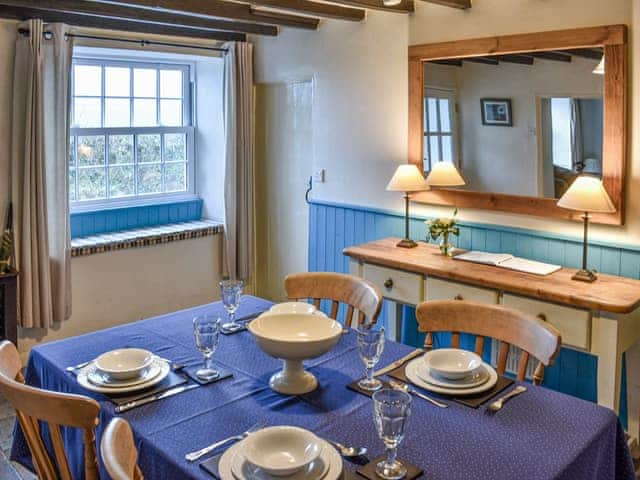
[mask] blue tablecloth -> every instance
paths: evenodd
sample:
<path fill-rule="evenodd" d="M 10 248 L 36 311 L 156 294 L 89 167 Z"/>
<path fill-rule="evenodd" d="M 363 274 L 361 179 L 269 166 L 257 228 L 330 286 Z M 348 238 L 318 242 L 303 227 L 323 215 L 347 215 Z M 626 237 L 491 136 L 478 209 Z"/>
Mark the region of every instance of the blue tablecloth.
<path fill-rule="evenodd" d="M 374 456 L 384 451 L 374 428 L 371 399 L 346 389 L 346 385 L 363 374 L 363 367 L 358 356 L 354 332 L 344 335 L 335 350 L 306 364 L 319 379 L 320 389 L 301 397 L 286 397 L 268 389 L 268 377 L 280 368 L 280 362 L 259 350 L 248 332 L 222 337 L 215 361 L 233 371 L 235 377 L 132 410 L 122 415 L 132 424 L 139 452 L 139 463 L 147 479 L 205 479 L 209 476 L 195 463 L 186 462 L 183 455 L 226 436 L 243 431 L 260 419 L 272 425 L 287 424 L 303 426 L 322 436 L 348 444 L 368 447 Z M 474 409 L 451 402 L 449 409 L 440 409 L 416 398 L 408 430 L 400 449 L 400 456 L 423 468 L 426 478 L 434 480 L 469 479 L 634 479 L 633 466 L 621 426 L 614 412 L 591 403 L 540 387 L 529 386 L 528 392 L 512 400 L 496 415 L 487 414 L 484 407 Z M 221 304 L 215 303 L 36 347 L 32 350 L 26 372 L 26 380 L 31 385 L 53 390 L 89 395 L 100 401 L 102 407 L 98 439 L 102 428 L 114 415 L 114 405 L 99 395 L 84 391 L 64 368 L 92 358 L 105 351 L 123 346 L 143 347 L 175 362 L 192 365 L 202 361 L 192 339 L 191 319 L 197 312 L 214 311 L 223 312 Z M 68 429 L 65 438 L 77 479 L 82 471 L 82 454 L 79 434 Z M 11 458 L 27 465 L 31 464 L 29 452 L 23 437 L 17 428 Z M 380 365 L 385 365 L 407 353 L 410 347 L 387 341 Z M 246 295 L 239 310 L 239 316 L 268 308 L 269 302 Z M 355 466 L 345 461 L 345 467 L 355 471 Z"/>

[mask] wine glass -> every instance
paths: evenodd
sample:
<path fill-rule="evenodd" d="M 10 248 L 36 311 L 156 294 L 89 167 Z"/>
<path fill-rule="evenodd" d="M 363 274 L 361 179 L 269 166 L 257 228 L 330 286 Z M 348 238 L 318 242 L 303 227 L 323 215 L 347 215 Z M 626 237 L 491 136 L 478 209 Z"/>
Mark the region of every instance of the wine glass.
<path fill-rule="evenodd" d="M 204 359 L 204 367 L 196 371 L 196 376 L 205 381 L 213 380 L 219 376 L 219 372 L 211 367 L 211 358 L 219 345 L 220 327 L 220 318 L 212 314 L 203 314 L 193 318 L 194 335 L 196 346 L 203 355 Z"/>
<path fill-rule="evenodd" d="M 403 391 L 391 389 L 383 389 L 373 394 L 374 408 L 374 418 L 378 433 L 386 448 L 386 458 L 376 465 L 376 474 L 386 480 L 396 480 L 404 478 L 407 472 L 406 468 L 397 458 L 397 449 L 404 436 L 407 422 L 411 412 L 411 396 Z"/>
<path fill-rule="evenodd" d="M 381 381 L 375 378 L 373 374 L 373 369 L 378 362 L 383 351 L 385 338 L 384 335 L 384 329 L 375 330 L 367 326 L 360 326 L 357 330 L 357 337 L 360 357 L 365 365 L 366 369 L 366 377 L 358 382 L 358 386 L 362 389 L 368 391 L 376 391 L 382 387 Z"/>
<path fill-rule="evenodd" d="M 228 321 L 221 326 L 224 330 L 233 332 L 243 327 L 235 321 L 235 312 L 239 306 L 244 284 L 242 280 L 224 280 L 220 282 L 221 295 L 223 304 L 228 314 Z"/>

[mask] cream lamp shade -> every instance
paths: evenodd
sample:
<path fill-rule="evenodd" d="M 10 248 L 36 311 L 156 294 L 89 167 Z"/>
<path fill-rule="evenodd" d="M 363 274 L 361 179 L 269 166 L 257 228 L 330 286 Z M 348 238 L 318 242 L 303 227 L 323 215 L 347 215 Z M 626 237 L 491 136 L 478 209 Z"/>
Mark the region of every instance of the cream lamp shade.
<path fill-rule="evenodd" d="M 428 186 L 443 187 L 465 186 L 466 182 L 453 163 L 441 161 L 433 165 L 431 170 L 426 180 Z"/>
<path fill-rule="evenodd" d="M 584 175 L 578 177 L 560 199 L 557 204 L 561 208 L 585 212 L 606 213 L 616 212 L 616 209 L 599 178 Z"/>
<path fill-rule="evenodd" d="M 594 69 L 592 73 L 595 74 L 604 75 L 605 73 L 605 58 L 604 55 L 598 64 Z"/>
<path fill-rule="evenodd" d="M 404 165 L 400 165 L 389 182 L 385 190 L 389 191 L 414 192 L 419 191 L 429 190 L 429 187 L 422 174 L 415 164 L 406 164 Z"/>

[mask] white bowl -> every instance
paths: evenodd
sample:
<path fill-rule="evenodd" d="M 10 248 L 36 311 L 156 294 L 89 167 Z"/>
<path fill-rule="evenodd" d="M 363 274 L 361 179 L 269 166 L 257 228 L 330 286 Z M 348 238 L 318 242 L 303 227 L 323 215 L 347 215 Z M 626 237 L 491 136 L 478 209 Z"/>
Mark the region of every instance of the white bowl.
<path fill-rule="evenodd" d="M 111 378 L 118 380 L 128 380 L 140 376 L 144 370 L 150 367 L 155 356 L 147 350 L 134 348 L 127 348 L 113 350 L 105 353 L 96 358 L 94 362 L 97 369 Z"/>
<path fill-rule="evenodd" d="M 443 348 L 430 351 L 424 355 L 424 360 L 427 365 L 433 372 L 442 377 L 449 379 L 461 379 L 472 373 L 476 369 L 482 365 L 482 361 L 481 357 L 472 352 L 464 350 L 451 348 Z"/>
<path fill-rule="evenodd" d="M 305 467 L 318 458 L 321 452 L 321 443 L 317 436 L 311 432 L 302 428 L 286 426 L 276 426 L 260 430 L 248 436 L 243 443 L 243 452 L 247 461 L 263 470 L 269 474 L 278 477 L 291 475 Z"/>
<path fill-rule="evenodd" d="M 295 314 L 299 313 L 308 314 L 313 314 L 316 310 L 315 306 L 311 304 L 302 302 L 285 302 L 274 305 L 270 308 L 269 312 L 273 314 L 286 314 L 291 313 Z"/>
<path fill-rule="evenodd" d="M 317 381 L 311 373 L 305 371 L 302 364 L 303 360 L 315 358 L 327 352 L 334 347 L 341 337 L 342 333 L 342 325 L 335 321 L 323 315 L 305 314 L 262 314 L 248 325 L 248 329 L 253 335 L 259 347 L 267 354 L 284 361 L 284 369 L 272 376 L 270 382 L 271 388 L 281 393 L 296 395 L 309 392 L 317 388 Z"/>

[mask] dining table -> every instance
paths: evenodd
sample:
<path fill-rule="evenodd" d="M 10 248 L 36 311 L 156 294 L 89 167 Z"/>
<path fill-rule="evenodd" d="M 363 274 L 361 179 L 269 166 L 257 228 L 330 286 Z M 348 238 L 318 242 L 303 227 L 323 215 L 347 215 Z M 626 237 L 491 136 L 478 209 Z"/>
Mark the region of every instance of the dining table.
<path fill-rule="evenodd" d="M 282 368 L 281 361 L 262 352 L 248 331 L 221 336 L 219 346 L 213 357 L 214 365 L 232 372 L 231 377 L 117 414 L 113 403 L 103 395 L 85 390 L 66 367 L 90 360 L 109 350 L 126 347 L 144 348 L 177 364 L 196 366 L 203 360 L 194 344 L 192 318 L 205 312 L 227 317 L 222 304 L 216 302 L 36 346 L 32 349 L 24 374 L 29 385 L 50 390 L 86 395 L 99 401 L 101 409 L 96 435 L 98 446 L 104 426 L 115 416 L 124 418 L 131 424 L 138 452 L 138 463 L 146 479 L 212 479 L 200 465 L 201 461 L 188 462 L 184 455 L 223 438 L 243 432 L 259 421 L 269 425 L 294 425 L 310 430 L 320 437 L 347 445 L 368 447 L 370 459 L 383 454 L 384 446 L 375 429 L 372 398 L 347 388 L 350 383 L 364 375 L 364 366 L 358 354 L 357 335 L 354 330 L 346 330 L 335 347 L 326 354 L 306 362 L 304 366 L 317 377 L 320 386 L 311 393 L 294 396 L 279 394 L 269 388 L 269 377 Z M 423 470 L 425 480 L 469 479 L 595 479 L 635 479 L 633 466 L 623 427 L 614 412 L 596 404 L 539 386 L 527 385 L 527 391 L 509 401 L 498 413 L 488 413 L 488 402 L 475 409 L 431 393 L 447 404 L 449 408 L 439 408 L 417 397 L 413 398 L 411 414 L 398 456 Z M 74 478 L 82 478 L 83 464 L 81 432 L 64 428 L 64 439 Z M 258 314 L 270 308 L 272 302 L 245 294 L 235 315 L 240 318 Z M 20 427 L 16 425 L 11 459 L 31 468 L 31 457 Z M 415 348 L 388 340 L 377 367 L 387 366 Z M 360 466 L 345 459 L 344 470 L 354 473 Z M 101 478 L 108 478 L 104 466 L 100 464 Z"/>

